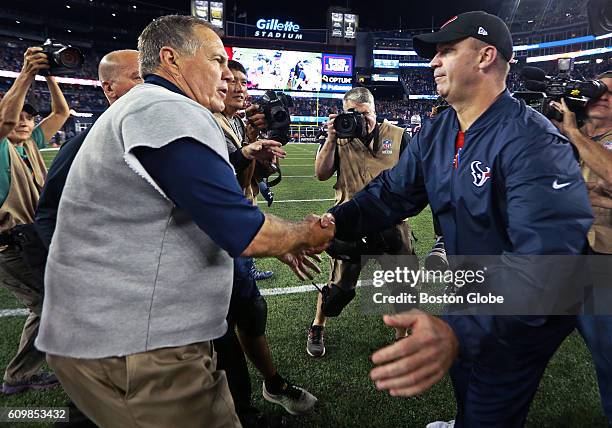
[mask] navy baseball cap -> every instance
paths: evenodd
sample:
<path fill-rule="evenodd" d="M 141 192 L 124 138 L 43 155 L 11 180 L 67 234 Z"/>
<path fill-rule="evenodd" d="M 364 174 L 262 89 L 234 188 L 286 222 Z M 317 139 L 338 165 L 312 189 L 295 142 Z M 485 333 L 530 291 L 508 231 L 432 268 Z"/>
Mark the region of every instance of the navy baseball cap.
<path fill-rule="evenodd" d="M 512 38 L 509 30 L 505 23 L 497 16 L 481 11 L 473 11 L 461 14 L 454 17 L 449 20 L 436 32 L 418 35 L 413 37 L 413 47 L 417 54 L 424 58 L 432 59 L 436 54 L 436 45 L 439 43 L 446 43 L 456 41 L 468 37 L 473 37 L 496 47 L 498 51 L 509 63 L 513 55 L 512 42 Z"/>

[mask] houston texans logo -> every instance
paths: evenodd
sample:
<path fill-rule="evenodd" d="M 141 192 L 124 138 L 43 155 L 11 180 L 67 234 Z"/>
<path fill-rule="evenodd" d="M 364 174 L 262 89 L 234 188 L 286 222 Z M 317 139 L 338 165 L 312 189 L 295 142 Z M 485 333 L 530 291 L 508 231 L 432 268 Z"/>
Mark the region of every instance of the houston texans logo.
<path fill-rule="evenodd" d="M 478 187 L 482 187 L 491 177 L 491 171 L 490 167 L 485 167 L 486 171 L 481 168 L 482 161 L 473 161 L 471 164 L 471 173 L 473 177 L 473 184 Z"/>

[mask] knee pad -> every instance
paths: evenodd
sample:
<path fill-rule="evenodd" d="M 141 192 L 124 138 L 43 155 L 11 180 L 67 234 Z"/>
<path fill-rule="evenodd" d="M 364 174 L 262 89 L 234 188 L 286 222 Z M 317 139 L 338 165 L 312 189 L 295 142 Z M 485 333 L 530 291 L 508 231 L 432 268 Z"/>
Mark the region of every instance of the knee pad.
<path fill-rule="evenodd" d="M 345 289 L 332 283 L 330 286 L 325 285 L 322 289 L 322 304 L 321 308 L 323 313 L 326 317 L 333 317 L 338 316 L 347 305 L 352 301 L 356 294 L 355 289 Z"/>
<path fill-rule="evenodd" d="M 237 328 L 248 336 L 257 337 L 264 335 L 267 322 L 267 303 L 263 296 L 257 296 L 257 297 L 244 301 L 240 306 L 236 312 Z"/>

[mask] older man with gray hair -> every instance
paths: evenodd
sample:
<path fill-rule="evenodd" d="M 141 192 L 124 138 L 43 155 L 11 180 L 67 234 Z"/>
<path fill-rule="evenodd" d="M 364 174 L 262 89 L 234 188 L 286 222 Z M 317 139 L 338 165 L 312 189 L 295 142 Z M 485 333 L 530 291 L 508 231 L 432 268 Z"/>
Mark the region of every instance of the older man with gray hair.
<path fill-rule="evenodd" d="M 148 25 L 138 39 L 140 71 L 145 83 L 138 85 L 111 106 L 95 123 L 71 167 L 60 203 L 57 226 L 50 249 L 45 278 L 46 292 L 38 344 L 67 392 L 81 410 L 101 427 L 202 427 L 239 426 L 224 372 L 216 370 L 216 357 L 210 341 L 224 334 L 232 284 L 232 256 L 277 256 L 301 275 L 318 267 L 304 255 L 324 250 L 335 229 L 328 219 L 312 216 L 295 224 L 264 214 L 244 198 L 231 167 L 223 134 L 211 113 L 222 110 L 230 76 L 226 52 L 220 39 L 210 25 L 192 16 L 162 16 Z"/>

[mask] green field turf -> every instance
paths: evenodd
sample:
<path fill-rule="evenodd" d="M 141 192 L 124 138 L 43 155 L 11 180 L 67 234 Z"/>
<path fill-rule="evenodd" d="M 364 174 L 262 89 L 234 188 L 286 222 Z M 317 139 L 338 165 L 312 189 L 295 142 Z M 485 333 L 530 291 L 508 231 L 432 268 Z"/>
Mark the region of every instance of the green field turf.
<path fill-rule="evenodd" d="M 272 354 L 281 374 L 320 398 L 314 414 L 304 417 L 289 416 L 279 407 L 266 402 L 261 397 L 261 377 L 251 368 L 255 405 L 266 412 L 284 419 L 287 427 L 411 427 L 423 427 L 431 421 L 452 419 L 455 411 L 454 397 L 448 376 L 420 398 L 395 398 L 376 390 L 367 376 L 372 366 L 368 358 L 373 351 L 391 342 L 394 333 L 381 322 L 380 316 L 363 314 L 356 302 L 346 308 L 341 317 L 330 320 L 326 332 L 327 355 L 321 359 L 312 359 L 305 353 L 306 331 L 314 315 L 315 292 L 268 296 L 269 315 L 267 332 Z M 580 336 L 574 333 L 565 342 L 550 363 L 531 408 L 527 427 L 606 427 L 605 418 L 601 409 L 594 371 L 589 353 Z M 287 177 L 274 189 L 276 202 L 270 209 L 260 204 L 263 210 L 288 219 L 298 220 L 311 213 L 324 213 L 334 201 L 303 202 L 311 199 L 332 199 L 334 178 L 322 183 L 314 178 L 314 156 L 317 145 L 287 145 L 289 157 L 282 161 L 282 173 Z M 67 398 L 60 388 L 49 392 L 32 392 L 10 397 L 0 396 L 0 407 L 15 406 L 60 406 L 66 403 Z M 0 366 L 4 367 L 16 350 L 25 317 L 0 317 L 2 344 L 0 351 Z M 275 277 L 259 284 L 262 289 L 288 287 L 309 284 L 296 279 L 289 269 L 275 259 L 257 260 L 258 268 L 275 270 Z M 433 242 L 430 210 L 426 210 L 411 221 L 417 240 L 416 245 L 417 253 L 422 260 Z M 0 288 L 0 309 L 23 307 L 4 290 Z M 328 259 L 324 254 L 323 271 L 316 279 L 317 283 L 325 282 L 328 272 Z M 45 152 L 45 159 L 49 162 L 56 152 Z M 19 424 L 18 427 L 46 426 L 39 424 Z M 302 202 L 281 202 L 296 199 Z M 311 178 L 299 178 L 290 176 L 307 176 Z"/>

